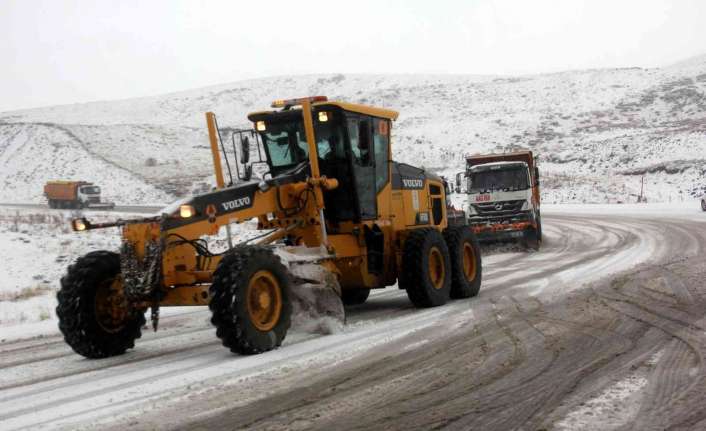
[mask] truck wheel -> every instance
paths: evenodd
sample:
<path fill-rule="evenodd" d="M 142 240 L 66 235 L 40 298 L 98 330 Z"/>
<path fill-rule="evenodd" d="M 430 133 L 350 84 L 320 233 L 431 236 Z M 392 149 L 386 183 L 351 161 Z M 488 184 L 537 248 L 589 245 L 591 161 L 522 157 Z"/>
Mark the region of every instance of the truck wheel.
<path fill-rule="evenodd" d="M 286 269 L 277 256 L 269 249 L 257 246 L 245 246 L 237 249 L 223 258 L 214 273 L 213 280 L 210 290 L 211 299 L 209 305 L 212 315 L 211 322 L 217 328 L 216 335 L 222 340 L 222 344 L 233 352 L 241 354 L 256 354 L 271 350 L 281 345 L 291 324 L 292 305 L 290 299 L 290 278 Z"/>
<path fill-rule="evenodd" d="M 56 202 L 54 200 L 50 199 L 49 198 L 48 203 L 49 208 L 54 209 L 56 208 Z"/>
<path fill-rule="evenodd" d="M 482 266 L 480 249 L 478 241 L 470 228 L 466 226 L 447 228 L 444 232 L 444 237 L 449 250 L 452 273 L 452 281 L 450 294 L 451 298 L 466 298 L 476 296 L 480 290 L 482 277 Z"/>
<path fill-rule="evenodd" d="M 702 200 L 701 203 L 701 205 L 702 211 L 706 211 L 706 200 Z"/>
<path fill-rule="evenodd" d="M 358 288 L 354 289 L 346 289 L 342 290 L 342 294 L 341 299 L 344 305 L 357 305 L 365 303 L 370 293 L 370 289 Z"/>
<path fill-rule="evenodd" d="M 540 249 L 541 243 L 541 225 L 538 224 L 537 228 L 532 227 L 524 231 L 522 242 L 525 248 L 537 251 Z"/>
<path fill-rule="evenodd" d="M 446 303 L 450 297 L 451 281 L 451 267 L 448 248 L 441 234 L 437 230 L 429 228 L 412 230 L 408 235 L 404 244 L 402 267 L 400 272 L 399 283 L 401 288 L 406 290 L 410 301 L 417 307 L 429 307 L 442 305 Z"/>
<path fill-rule="evenodd" d="M 134 347 L 134 340 L 141 337 L 141 328 L 146 323 L 143 311 L 130 308 L 123 294 L 119 254 L 107 251 L 94 251 L 80 258 L 68 268 L 68 272 L 61 280 L 61 287 L 57 295 L 58 304 L 56 311 L 59 321 L 59 327 L 66 341 L 75 352 L 89 358 L 104 358 L 122 354 L 128 349 Z"/>

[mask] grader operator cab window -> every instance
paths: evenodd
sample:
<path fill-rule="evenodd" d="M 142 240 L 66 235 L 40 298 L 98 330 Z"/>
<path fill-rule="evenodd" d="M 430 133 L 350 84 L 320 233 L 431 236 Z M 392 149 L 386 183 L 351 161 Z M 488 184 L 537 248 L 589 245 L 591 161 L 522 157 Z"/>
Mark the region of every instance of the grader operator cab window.
<path fill-rule="evenodd" d="M 324 193 L 326 219 L 335 224 L 340 221 L 375 219 L 377 215 L 377 195 L 389 181 L 389 120 L 350 112 L 325 106 L 315 108 L 312 116 L 316 143 L 316 151 L 321 175 L 339 180 L 338 188 Z M 292 110 L 279 112 L 255 119 L 255 127 L 259 132 L 272 177 L 284 174 L 308 160 L 309 154 L 301 111 Z"/>
<path fill-rule="evenodd" d="M 375 171 L 376 191 L 379 193 L 388 181 L 389 173 L 389 120 L 385 120 L 376 118 L 373 121 L 373 136 L 375 159 Z"/>
<path fill-rule="evenodd" d="M 371 134 L 371 124 L 369 118 L 354 116 L 347 117 L 348 129 L 348 134 L 352 157 L 353 172 L 355 180 L 355 187 L 357 196 L 360 215 L 360 219 L 374 219 L 377 215 L 377 208 L 375 184 L 375 173 L 374 154 L 370 152 Z"/>
<path fill-rule="evenodd" d="M 270 166 L 272 176 L 274 176 L 303 162 L 308 160 L 308 146 L 306 140 L 303 123 L 300 119 L 299 121 L 279 122 L 272 122 L 268 124 L 266 130 L 261 133 L 262 142 L 266 152 Z"/>

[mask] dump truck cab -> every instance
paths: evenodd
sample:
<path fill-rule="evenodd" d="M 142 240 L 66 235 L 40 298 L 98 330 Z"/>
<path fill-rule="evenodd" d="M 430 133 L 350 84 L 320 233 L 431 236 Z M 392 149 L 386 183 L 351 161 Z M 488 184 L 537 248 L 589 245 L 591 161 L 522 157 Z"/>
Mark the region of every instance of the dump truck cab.
<path fill-rule="evenodd" d="M 465 189 L 467 196 L 466 214 L 468 223 L 474 230 L 481 240 L 519 239 L 531 248 L 539 248 L 541 241 L 541 222 L 539 180 L 539 171 L 534 157 L 531 151 L 518 151 L 510 153 L 479 155 L 466 157 L 466 169 L 462 180 L 457 175 L 457 182 L 465 181 Z"/>

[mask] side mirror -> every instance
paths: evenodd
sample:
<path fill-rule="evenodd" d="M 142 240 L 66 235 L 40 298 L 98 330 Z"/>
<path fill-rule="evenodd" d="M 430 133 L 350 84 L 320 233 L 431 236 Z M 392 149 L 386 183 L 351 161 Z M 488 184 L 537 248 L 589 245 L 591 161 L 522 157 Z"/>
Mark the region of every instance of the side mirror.
<path fill-rule="evenodd" d="M 454 190 L 453 189 L 447 180 L 444 176 L 441 176 L 445 192 L 445 193 L 447 196 L 453 194 Z"/>
<path fill-rule="evenodd" d="M 252 173 L 253 165 L 251 164 L 247 165 L 245 165 L 244 170 L 244 176 L 243 180 L 245 181 L 249 181 L 252 177 Z"/>
<path fill-rule="evenodd" d="M 536 166 L 534 169 L 535 177 L 535 185 L 539 186 L 540 182 L 540 179 L 539 170 Z"/>
<path fill-rule="evenodd" d="M 242 138 L 241 143 L 241 162 L 245 165 L 249 163 L 250 147 L 249 138 L 246 136 Z"/>
<path fill-rule="evenodd" d="M 464 174 L 463 172 L 460 172 L 456 174 L 455 181 L 455 189 L 456 193 L 461 193 L 462 191 L 462 181 Z"/>

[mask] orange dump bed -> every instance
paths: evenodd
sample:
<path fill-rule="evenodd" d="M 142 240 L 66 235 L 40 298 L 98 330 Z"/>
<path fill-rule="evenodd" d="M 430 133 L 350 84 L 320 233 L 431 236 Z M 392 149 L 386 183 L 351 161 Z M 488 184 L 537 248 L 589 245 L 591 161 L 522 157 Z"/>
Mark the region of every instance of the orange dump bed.
<path fill-rule="evenodd" d="M 515 151 L 517 152 L 480 155 L 474 155 L 466 156 L 467 166 L 469 168 L 473 166 L 490 163 L 518 161 L 527 163 L 530 171 L 532 174 L 534 171 L 534 159 L 532 151 Z"/>
<path fill-rule="evenodd" d="M 44 189 L 44 194 L 48 199 L 57 200 L 77 200 L 77 191 L 79 186 L 88 183 L 80 181 L 50 181 L 45 184 Z"/>

